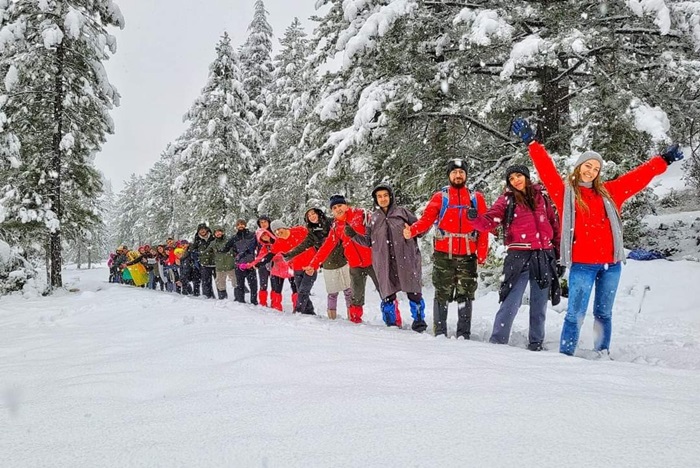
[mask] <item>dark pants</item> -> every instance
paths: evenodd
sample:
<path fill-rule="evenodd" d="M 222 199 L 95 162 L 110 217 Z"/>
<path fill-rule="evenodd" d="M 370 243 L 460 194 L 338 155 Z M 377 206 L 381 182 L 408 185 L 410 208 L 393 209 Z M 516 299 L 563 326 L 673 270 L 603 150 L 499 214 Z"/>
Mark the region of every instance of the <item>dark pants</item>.
<path fill-rule="evenodd" d="M 267 267 L 267 263 L 263 265 L 259 265 L 257 270 L 258 272 L 259 285 L 259 289 L 263 291 L 268 289 L 268 281 L 270 277 L 270 271 Z"/>
<path fill-rule="evenodd" d="M 448 253 L 435 251 L 433 255 L 434 264 L 432 278 L 435 294 L 433 317 L 434 317 L 434 331 L 435 335 L 446 334 L 447 330 L 446 326 L 448 303 L 454 301 L 458 303 L 458 310 L 457 337 L 461 336 L 468 339 L 470 335 L 472 312 L 472 304 L 477 286 L 477 260 L 476 255 L 455 256 L 450 257 Z"/>
<path fill-rule="evenodd" d="M 285 278 L 274 276 L 270 276 L 271 291 L 278 293 L 281 293 L 283 289 Z M 294 278 L 289 278 L 289 282 L 293 293 L 297 292 L 296 282 L 295 284 Z"/>
<path fill-rule="evenodd" d="M 213 285 L 213 281 L 215 274 L 215 267 L 211 266 L 207 266 L 201 265 L 199 269 L 200 276 L 201 280 L 201 285 L 202 295 L 208 298 L 214 298 Z"/>
<path fill-rule="evenodd" d="M 236 272 L 237 285 L 234 289 L 234 300 L 241 303 L 245 302 L 244 298 L 245 294 L 245 281 L 247 281 L 250 292 L 250 304 L 258 304 L 257 295 L 258 287 L 256 269 L 250 269 L 242 270 L 237 267 Z"/>
<path fill-rule="evenodd" d="M 310 293 L 318 274 L 316 270 L 313 275 L 308 275 L 302 270 L 296 270 L 294 273 L 294 280 L 298 295 L 295 311 L 304 314 L 315 314 L 313 304 L 310 298 Z"/>
<path fill-rule="evenodd" d="M 350 268 L 352 295 L 352 305 L 363 306 L 365 301 L 365 294 L 366 280 L 368 276 L 372 279 L 376 289 L 379 290 L 378 280 L 372 266 L 367 267 L 362 267 Z"/>

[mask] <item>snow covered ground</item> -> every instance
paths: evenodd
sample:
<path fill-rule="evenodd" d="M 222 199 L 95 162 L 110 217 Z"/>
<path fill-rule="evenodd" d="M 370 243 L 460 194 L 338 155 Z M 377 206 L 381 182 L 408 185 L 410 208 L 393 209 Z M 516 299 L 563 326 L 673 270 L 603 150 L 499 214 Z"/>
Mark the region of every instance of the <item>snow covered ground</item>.
<path fill-rule="evenodd" d="M 447 339 L 382 326 L 376 293 L 370 293 L 366 324 L 291 315 L 248 305 L 186 297 L 104 283 L 108 270 L 66 271 L 67 278 L 80 290 L 51 297 L 0 297 L 0 403 L 2 467 L 71 466 L 265 466 L 402 466 L 575 467 L 580 466 L 697 467 L 700 459 L 700 262 L 629 262 L 625 268 L 614 317 L 613 362 L 567 357 L 555 352 L 563 315 L 552 309 L 548 314 L 547 351 L 536 353 L 525 350 L 527 315 L 524 308 L 516 321 L 511 346 L 497 346 L 481 341 L 488 337 L 497 301 L 495 292 L 479 298 L 475 304 L 474 341 Z M 592 320 L 589 315 L 582 338 L 583 357 L 590 356 Z M 318 282 L 313 298 L 318 310 L 325 312 L 323 286 Z M 639 307 L 645 284 L 650 286 L 640 314 Z M 450 311 L 450 334 L 454 335 L 454 305 Z"/>

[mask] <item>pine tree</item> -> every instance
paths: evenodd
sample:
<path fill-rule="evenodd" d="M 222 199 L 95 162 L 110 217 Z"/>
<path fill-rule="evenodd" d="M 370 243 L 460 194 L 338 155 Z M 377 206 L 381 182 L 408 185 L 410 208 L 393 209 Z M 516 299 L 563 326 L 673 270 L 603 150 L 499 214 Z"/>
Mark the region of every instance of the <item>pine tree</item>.
<path fill-rule="evenodd" d="M 229 35 L 225 33 L 216 47 L 217 57 L 211 65 L 207 82 L 200 95 L 184 118 L 190 125 L 176 145 L 176 159 L 183 171 L 176 181 L 176 187 L 184 193 L 196 219 L 213 223 L 227 223 L 249 211 L 245 203 L 246 186 L 254 168 L 253 156 L 250 148 L 255 142 L 255 131 L 251 124 L 256 119 L 248 110 L 249 99 L 241 80 L 241 73 L 237 55 L 231 46 Z"/>
<path fill-rule="evenodd" d="M 109 82 L 102 62 L 116 51 L 116 41 L 106 30 L 107 26 L 123 27 L 124 20 L 116 4 L 110 0 L 54 0 L 50 1 L 18 0 L 1 4 L 3 23 L 0 33 L 0 70 L 5 71 L 5 88 L 9 93 L 1 97 L 2 109 L 8 119 L 0 139 L 5 145 L 0 152 L 13 159 L 17 141 L 21 144 L 19 166 L 11 170 L 3 202 L 7 217 L 38 229 L 37 236 L 46 239 L 47 253 L 50 260 L 50 283 L 52 287 L 61 287 L 62 240 L 64 236 L 75 237 L 98 222 L 94 203 L 101 189 L 101 182 L 92 160 L 107 135 L 114 130 L 108 111 L 119 102 L 119 94 Z"/>
<path fill-rule="evenodd" d="M 250 99 L 250 106 L 257 118 L 261 117 L 265 111 L 267 98 L 266 88 L 271 84 L 273 67 L 271 60 L 273 31 L 267 20 L 268 13 L 262 0 L 256 0 L 254 7 L 254 16 L 248 28 L 248 36 L 240 51 L 241 61 L 244 78 L 243 82 L 244 88 Z"/>
<path fill-rule="evenodd" d="M 307 117 L 312 109 L 312 94 L 316 79 L 316 72 L 307 62 L 310 51 L 308 40 L 298 18 L 295 18 L 280 41 L 281 48 L 274 61 L 273 83 L 269 88 L 271 101 L 262 120 L 268 129 L 269 139 L 267 140 L 266 163 L 253 177 L 252 199 L 255 203 L 257 213 L 264 214 L 277 218 L 288 215 L 290 219 L 295 215 L 299 215 L 311 204 L 318 204 L 314 192 L 315 187 L 307 187 L 312 168 L 304 157 L 306 150 L 303 135 L 308 122 Z"/>

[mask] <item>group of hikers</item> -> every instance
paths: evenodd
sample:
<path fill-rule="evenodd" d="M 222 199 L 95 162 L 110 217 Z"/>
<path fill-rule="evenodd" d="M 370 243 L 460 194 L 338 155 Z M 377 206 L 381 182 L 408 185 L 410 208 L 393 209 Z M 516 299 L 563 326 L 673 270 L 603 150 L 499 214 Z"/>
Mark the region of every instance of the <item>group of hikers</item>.
<path fill-rule="evenodd" d="M 559 344 L 560 353 L 574 355 L 592 290 L 594 294 L 594 349 L 602 355 L 609 354 L 612 329 L 612 311 L 624 257 L 620 211 L 623 203 L 643 189 L 672 163 L 684 157 L 677 145 L 613 180 L 602 181 L 603 157 L 592 150 L 581 153 L 570 174 L 563 178 L 528 122 L 521 118 L 514 120 L 511 130 L 525 144 L 542 184 L 532 182 L 528 166 L 514 165 L 505 169 L 505 190 L 489 209 L 481 193 L 467 189 L 467 164 L 461 159 L 450 160 L 445 171 L 449 184 L 432 196 L 420 217 L 395 202 L 392 186 L 382 182 L 370 192 L 376 208 L 370 213 L 350 205 L 342 194 L 332 195 L 329 200 L 330 217 L 317 207 L 306 210 L 303 225 L 293 225 L 264 216 L 258 217 L 256 232 L 249 231 L 246 220 L 237 220 L 234 234 L 227 236 L 224 227 L 199 224 L 193 241 L 171 239 L 154 249 L 146 245 L 133 252 L 121 245 L 111 262 L 111 277 L 119 282 L 130 265 L 142 264 L 148 273 L 147 287 L 196 295 L 214 298 L 213 282 L 219 299 L 227 299 L 227 280 L 233 285 L 235 301 L 244 302 L 248 292 L 250 302 L 282 311 L 282 292 L 285 281 L 289 281 L 294 313 L 316 314 L 309 296 L 319 271 L 323 267 L 329 319 L 337 319 L 339 293 L 344 294 L 349 321 L 361 324 L 368 276 L 381 295 L 381 315 L 387 326 L 403 326 L 396 293 L 403 291 L 409 299 L 413 331 L 424 332 L 426 328 L 421 258 L 417 238 L 435 226 L 433 249 L 433 333 L 447 336 L 448 303 L 457 302 L 457 338 L 470 339 L 472 310 L 477 284 L 477 268 L 486 261 L 490 232 L 501 225 L 507 250 L 499 296 L 499 305 L 489 342 L 506 344 L 528 283 L 530 292 L 528 350 L 543 350 L 547 301 L 557 304 L 560 299 L 559 278 L 568 267 L 568 304 Z"/>

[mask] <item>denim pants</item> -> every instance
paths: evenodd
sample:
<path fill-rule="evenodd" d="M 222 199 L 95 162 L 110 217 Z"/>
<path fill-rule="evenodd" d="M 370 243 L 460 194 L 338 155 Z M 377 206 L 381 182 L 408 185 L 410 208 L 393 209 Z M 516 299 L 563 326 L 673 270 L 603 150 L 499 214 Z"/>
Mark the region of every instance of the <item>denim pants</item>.
<path fill-rule="evenodd" d="M 536 281 L 530 281 L 529 267 L 521 272 L 499 309 L 495 317 L 492 334 L 489 341 L 493 343 L 504 344 L 508 343 L 513 322 L 518 312 L 528 281 L 530 284 L 530 294 L 529 343 L 542 343 L 544 339 L 546 311 L 550 288 L 541 289 Z"/>
<path fill-rule="evenodd" d="M 568 283 L 569 287 L 568 308 L 562 330 L 560 345 L 560 352 L 569 355 L 573 355 L 578 344 L 580 329 L 585 317 L 592 289 L 595 287 L 595 292 L 593 312 L 594 318 L 594 350 L 599 351 L 609 349 L 611 339 L 612 323 L 612 310 L 621 273 L 621 263 L 609 264 L 594 264 L 574 263 L 570 270 Z"/>

